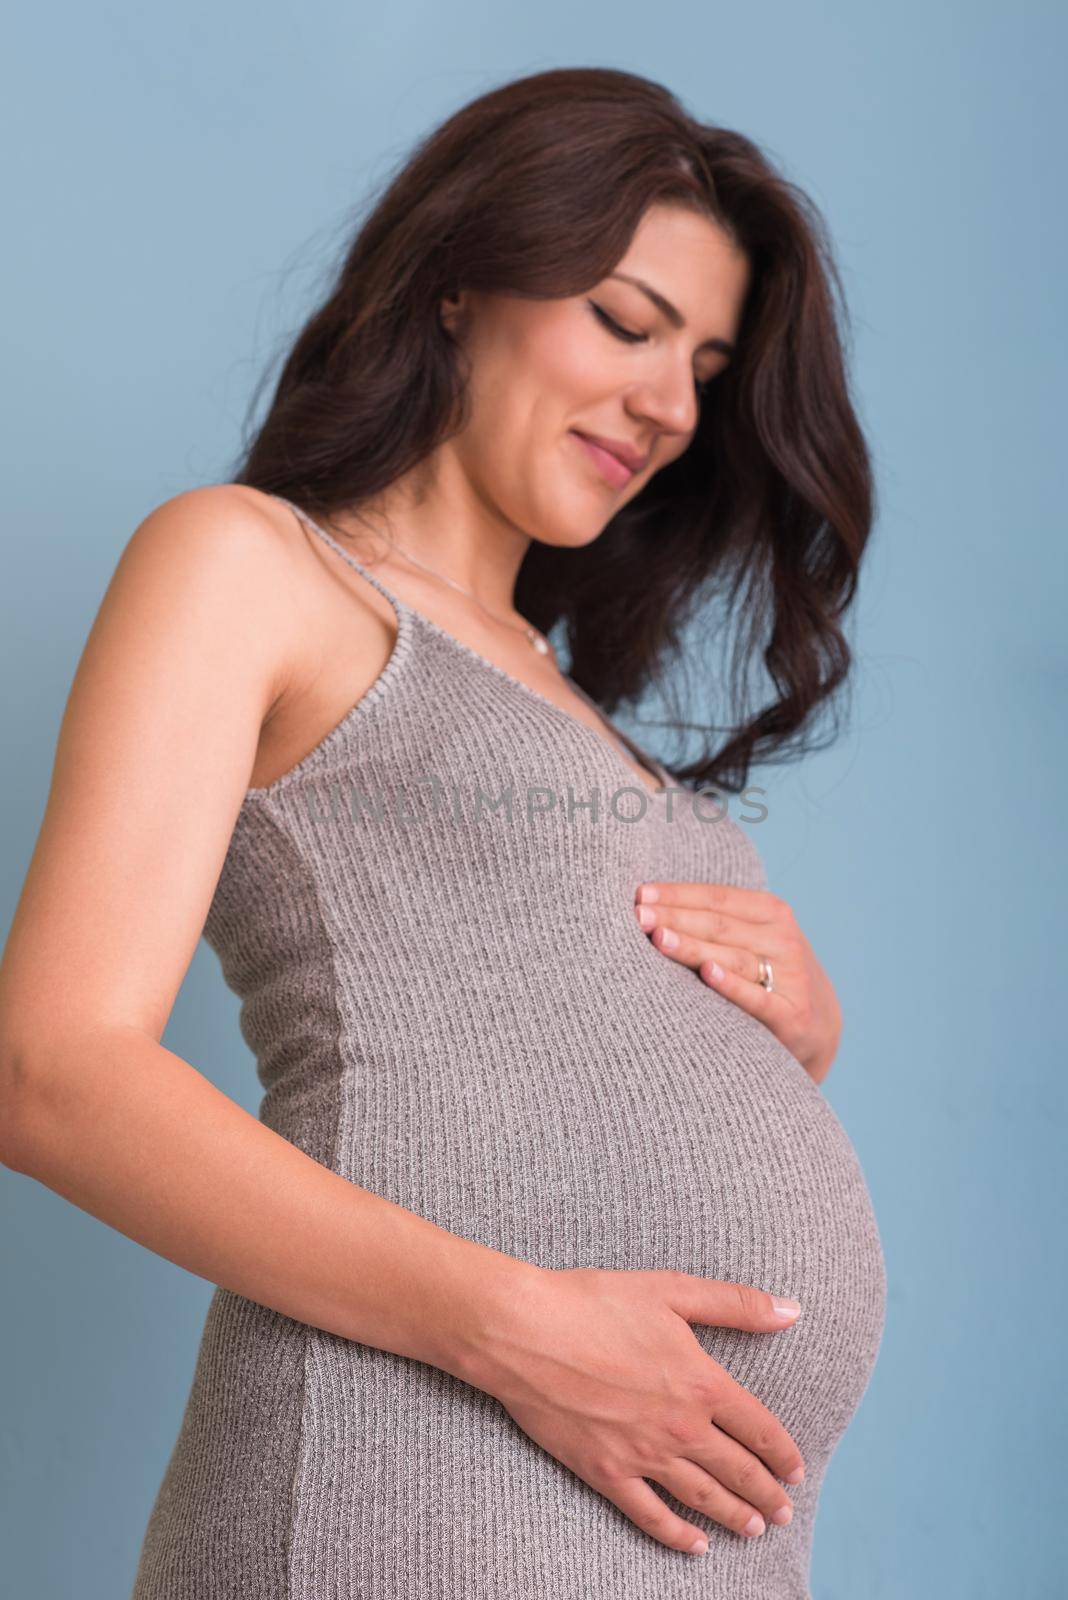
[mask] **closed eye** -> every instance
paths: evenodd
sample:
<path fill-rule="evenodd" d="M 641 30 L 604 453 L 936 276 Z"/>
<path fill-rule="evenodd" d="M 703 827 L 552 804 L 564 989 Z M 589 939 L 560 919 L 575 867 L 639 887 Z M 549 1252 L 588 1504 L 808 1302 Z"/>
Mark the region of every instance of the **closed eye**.
<path fill-rule="evenodd" d="M 626 329 L 591 299 L 587 304 L 603 324 L 619 338 L 629 343 L 647 342 L 648 335 L 631 331 Z"/>
<path fill-rule="evenodd" d="M 600 322 L 605 327 L 617 338 L 630 344 L 647 342 L 649 337 L 646 333 L 635 332 L 625 328 L 600 306 L 592 300 L 587 300 L 587 304 Z M 715 380 L 711 378 L 706 380 L 695 380 L 695 387 L 702 396 L 708 391 Z"/>

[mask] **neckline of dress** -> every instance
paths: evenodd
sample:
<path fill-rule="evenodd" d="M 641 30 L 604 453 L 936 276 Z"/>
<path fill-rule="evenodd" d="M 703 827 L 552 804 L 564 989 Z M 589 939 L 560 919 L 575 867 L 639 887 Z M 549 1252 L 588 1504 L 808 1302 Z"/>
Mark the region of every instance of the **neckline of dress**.
<path fill-rule="evenodd" d="M 476 662 L 555 713 L 570 725 L 597 741 L 648 795 L 655 799 L 665 794 L 672 785 L 672 777 L 664 766 L 621 730 L 616 729 L 597 704 L 568 674 L 562 674 L 609 730 L 631 749 L 648 772 L 661 779 L 662 787 L 654 789 L 642 780 L 619 750 L 587 724 L 564 709 L 558 703 L 471 646 L 389 589 L 382 580 L 360 562 L 301 507 L 281 495 L 275 494 L 271 497 L 287 506 L 327 544 L 380 592 L 398 613 L 398 627 L 402 613 L 429 629 Z"/>

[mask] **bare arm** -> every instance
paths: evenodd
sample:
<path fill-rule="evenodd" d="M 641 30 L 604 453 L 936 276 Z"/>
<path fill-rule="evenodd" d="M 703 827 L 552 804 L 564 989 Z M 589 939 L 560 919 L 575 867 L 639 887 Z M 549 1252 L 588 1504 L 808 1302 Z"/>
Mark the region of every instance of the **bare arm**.
<path fill-rule="evenodd" d="M 137 1028 L 105 1025 L 75 1034 L 37 1061 L 22 1108 L 15 1111 L 4 1162 L 40 1181 L 96 1217 L 187 1270 L 301 1321 L 361 1342 L 431 1363 L 465 1379 L 481 1344 L 480 1327 L 498 1293 L 514 1300 L 522 1280 L 539 1269 L 457 1235 L 333 1173 L 245 1111 L 190 1065 Z"/>
<path fill-rule="evenodd" d="M 89 636 L 64 715 L 44 820 L 0 966 L 0 1158 L 138 1242 L 206 1279 L 325 1330 L 456 1371 L 477 1328 L 479 1290 L 489 1306 L 499 1284 L 511 1297 L 538 1268 L 457 1236 L 328 1170 L 232 1101 L 198 1071 L 159 1042 L 200 933 L 254 760 L 261 724 L 282 691 L 295 624 L 289 597 L 291 556 L 267 518 L 230 488 L 219 486 L 178 496 L 147 517 L 126 546 Z"/>

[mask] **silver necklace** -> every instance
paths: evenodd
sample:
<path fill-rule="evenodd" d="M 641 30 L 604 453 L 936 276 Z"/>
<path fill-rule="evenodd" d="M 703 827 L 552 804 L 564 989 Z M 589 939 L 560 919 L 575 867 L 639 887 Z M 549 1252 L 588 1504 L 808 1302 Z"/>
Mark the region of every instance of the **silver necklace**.
<path fill-rule="evenodd" d="M 391 539 L 392 546 L 414 564 L 450 585 L 475 602 L 492 619 L 523 633 L 534 650 L 543 655 L 550 655 L 555 662 L 555 653 L 548 639 L 531 625 L 527 623 L 517 624 L 498 616 L 487 608 L 478 597 L 452 579 L 414 557 Z"/>
<path fill-rule="evenodd" d="M 471 592 L 450 578 L 414 557 L 390 537 L 389 544 L 417 566 L 449 584 L 463 594 L 475 601 L 486 614 L 495 620 L 524 633 L 532 647 L 540 654 L 547 654 L 556 662 L 555 652 L 549 641 L 530 624 L 518 625 L 495 615 Z M 567 674 L 562 674 L 594 712 L 611 736 L 621 754 L 627 756 L 625 741 L 621 740 L 617 731 L 594 700 Z"/>
<path fill-rule="evenodd" d="M 488 616 L 511 627 L 523 632 L 535 650 L 542 654 L 549 654 L 555 663 L 555 653 L 549 641 L 529 624 L 518 625 L 496 616 L 472 593 L 445 575 L 438 572 L 412 556 L 391 538 L 390 544 L 410 561 L 452 586 L 475 601 Z M 567 674 L 561 674 L 595 713 L 602 724 L 611 735 L 620 754 L 627 758 L 627 743 L 621 739 L 617 731 L 594 700 Z"/>

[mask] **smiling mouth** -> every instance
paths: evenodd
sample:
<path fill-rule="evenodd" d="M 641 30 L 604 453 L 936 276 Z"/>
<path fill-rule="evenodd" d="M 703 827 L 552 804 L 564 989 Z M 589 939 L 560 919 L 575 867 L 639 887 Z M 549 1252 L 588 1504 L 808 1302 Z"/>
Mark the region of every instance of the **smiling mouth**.
<path fill-rule="evenodd" d="M 577 430 L 571 429 L 571 433 L 583 448 L 589 458 L 598 469 L 605 481 L 614 487 L 625 487 L 637 474 L 611 452 L 596 444 Z"/>

